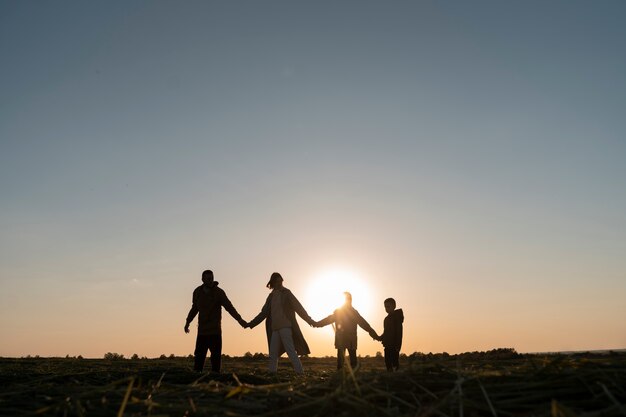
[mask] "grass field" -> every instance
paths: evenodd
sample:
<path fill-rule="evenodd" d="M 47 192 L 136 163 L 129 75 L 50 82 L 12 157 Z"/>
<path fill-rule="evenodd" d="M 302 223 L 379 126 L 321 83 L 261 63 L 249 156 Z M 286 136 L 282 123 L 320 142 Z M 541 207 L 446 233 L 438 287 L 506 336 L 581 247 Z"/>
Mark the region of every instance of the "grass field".
<path fill-rule="evenodd" d="M 221 375 L 200 374 L 192 371 L 192 360 L 188 358 L 135 360 L 55 359 L 0 359 L 0 416 L 36 415 L 87 416 L 252 416 L 273 415 L 296 416 L 548 416 L 626 416 L 626 353 L 603 355 L 518 355 L 470 354 L 454 356 L 424 355 L 401 358 L 401 372 L 386 373 L 382 358 L 364 358 L 354 374 L 348 369 L 336 372 L 334 358 L 304 358 L 305 376 L 295 377 L 287 360 L 282 361 L 277 376 L 267 374 L 265 361 L 239 358 L 225 358 Z"/>

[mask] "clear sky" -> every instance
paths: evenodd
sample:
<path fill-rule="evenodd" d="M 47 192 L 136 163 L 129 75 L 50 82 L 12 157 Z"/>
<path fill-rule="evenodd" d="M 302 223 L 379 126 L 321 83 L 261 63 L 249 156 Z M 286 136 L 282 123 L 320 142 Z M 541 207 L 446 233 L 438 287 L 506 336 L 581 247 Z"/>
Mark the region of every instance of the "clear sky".
<path fill-rule="evenodd" d="M 131 355 L 187 354 L 193 351 L 194 335 L 183 334 L 184 321 L 203 270 L 209 268 L 247 321 L 259 312 L 268 292 L 264 286 L 273 271 L 282 272 L 286 284 L 317 320 L 332 311 L 322 302 L 344 288 L 358 294 L 353 303 L 378 331 L 382 331 L 383 299 L 394 296 L 406 316 L 403 352 L 458 352 L 510 347 L 525 351 L 626 348 L 626 3 L 619 1 L 438 2 L 162 1 L 53 2 L 19 1 L 0 3 L 0 356 L 77 354 L 98 358 L 108 351 Z M 244 331 L 226 313 L 223 324 L 225 353 L 267 352 L 263 327 Z M 332 329 L 313 329 L 301 322 L 314 356 L 333 354 Z M 383 349 L 361 331 L 359 352 L 366 355 Z M 349 276 L 348 284 L 330 285 Z"/>

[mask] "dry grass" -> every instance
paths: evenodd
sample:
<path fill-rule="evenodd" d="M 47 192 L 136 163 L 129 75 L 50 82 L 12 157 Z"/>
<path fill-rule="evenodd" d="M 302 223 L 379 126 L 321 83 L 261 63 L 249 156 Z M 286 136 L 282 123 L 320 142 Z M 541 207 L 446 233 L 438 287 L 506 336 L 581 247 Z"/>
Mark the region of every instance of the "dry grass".
<path fill-rule="evenodd" d="M 411 363 L 404 361 L 402 372 L 385 373 L 381 358 L 362 359 L 360 370 L 335 372 L 333 359 L 305 359 L 306 376 L 296 377 L 287 362 L 282 363 L 277 376 L 267 374 L 263 361 L 225 360 L 224 374 L 217 376 L 192 372 L 190 359 L 144 360 L 0 359 L 0 415 L 121 416 L 312 416 L 500 416 L 549 416 L 558 417 L 581 416 L 626 416 L 626 355 L 589 355 L 585 356 L 526 356 L 510 359 L 479 357 L 418 358 Z"/>

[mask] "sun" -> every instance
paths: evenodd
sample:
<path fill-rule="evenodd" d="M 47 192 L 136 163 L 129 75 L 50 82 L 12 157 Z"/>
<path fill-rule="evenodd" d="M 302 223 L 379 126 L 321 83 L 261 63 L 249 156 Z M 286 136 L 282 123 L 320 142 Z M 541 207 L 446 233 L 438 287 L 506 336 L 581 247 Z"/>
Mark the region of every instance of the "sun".
<path fill-rule="evenodd" d="M 312 278 L 311 282 L 306 291 L 305 305 L 307 310 L 314 320 L 318 321 L 333 313 L 333 311 L 343 305 L 345 298 L 343 292 L 349 292 L 352 294 L 353 302 L 353 307 L 357 309 L 363 317 L 368 316 L 371 311 L 372 303 L 372 296 L 366 281 L 356 272 L 348 269 L 330 269 L 317 274 Z"/>

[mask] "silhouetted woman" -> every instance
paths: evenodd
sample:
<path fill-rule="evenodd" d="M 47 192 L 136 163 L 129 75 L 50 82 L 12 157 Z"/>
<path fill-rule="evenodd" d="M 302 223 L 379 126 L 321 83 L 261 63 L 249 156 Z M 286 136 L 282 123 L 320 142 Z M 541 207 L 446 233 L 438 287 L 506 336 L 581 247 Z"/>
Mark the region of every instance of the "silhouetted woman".
<path fill-rule="evenodd" d="M 296 373 L 303 373 L 302 365 L 298 355 L 310 354 L 309 348 L 298 325 L 295 315 L 295 312 L 311 326 L 315 323 L 289 289 L 283 287 L 283 277 L 275 271 L 266 286 L 272 290 L 260 312 L 254 319 L 249 322 L 249 327 L 252 328 L 266 320 L 266 329 L 269 348 L 269 372 L 277 372 L 278 358 L 286 351 Z"/>

